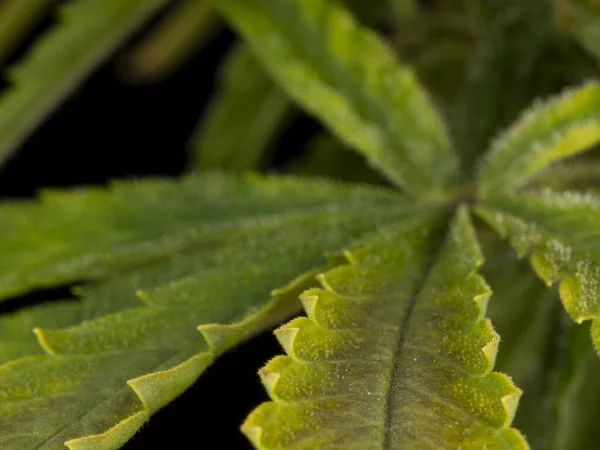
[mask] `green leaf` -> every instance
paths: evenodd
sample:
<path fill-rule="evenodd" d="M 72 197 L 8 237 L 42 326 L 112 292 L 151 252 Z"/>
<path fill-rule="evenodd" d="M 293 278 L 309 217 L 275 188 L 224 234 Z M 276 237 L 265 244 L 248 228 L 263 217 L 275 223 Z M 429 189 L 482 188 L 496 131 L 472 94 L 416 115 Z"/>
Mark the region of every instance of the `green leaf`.
<path fill-rule="evenodd" d="M 173 6 L 172 11 L 157 25 L 151 30 L 150 35 L 144 38 L 126 57 L 126 73 L 129 80 L 139 82 L 145 82 L 166 77 L 180 67 L 198 51 L 209 40 L 214 36 L 219 29 L 220 21 L 211 0 L 185 0 Z"/>
<path fill-rule="evenodd" d="M 595 354 L 589 342 L 589 327 L 562 322 L 562 333 L 556 333 L 558 344 L 558 350 L 555 356 L 555 365 L 554 370 L 548 370 L 547 375 L 554 380 L 552 386 L 556 391 L 555 402 L 549 402 L 553 416 L 552 426 L 545 430 L 550 437 L 551 448 L 564 450 L 593 448 L 597 443 L 600 436 L 597 421 L 600 409 L 600 361 Z"/>
<path fill-rule="evenodd" d="M 211 102 L 191 142 L 195 166 L 204 169 L 225 169 L 229 171 L 242 171 L 259 169 L 264 165 L 266 156 L 274 139 L 284 123 L 289 119 L 292 105 L 287 95 L 270 79 L 244 44 L 239 44 L 229 55 L 220 74 L 220 91 Z"/>
<path fill-rule="evenodd" d="M 154 13 L 165 4 L 167 0 L 77 0 L 60 7 L 59 23 L 37 43 L 32 51 L 21 64 L 9 72 L 11 85 L 0 97 L 0 165 L 5 162 L 16 148 L 39 123 L 61 102 L 73 91 L 82 80 L 126 38 Z"/>
<path fill-rule="evenodd" d="M 600 186 L 600 162 L 595 158 L 582 158 L 578 160 L 555 164 L 542 171 L 531 180 L 527 185 L 538 188 L 542 188 L 546 187 L 555 190 L 597 190 Z"/>
<path fill-rule="evenodd" d="M 557 12 L 557 16 L 559 23 L 577 39 L 591 54 L 600 60 L 600 4 L 595 0 L 554 0 Z"/>
<path fill-rule="evenodd" d="M 387 0 L 397 19 L 397 20 L 402 21 L 410 20 L 417 16 L 420 6 L 417 0 Z"/>
<path fill-rule="evenodd" d="M 529 0 L 525 2 L 512 3 L 495 15 L 489 30 L 483 37 L 478 39 L 477 45 L 467 64 L 467 74 L 460 91 L 453 116 L 459 148 L 464 156 L 466 164 L 472 164 L 485 149 L 489 140 L 503 127 L 509 125 L 530 102 L 537 97 L 550 94 L 552 86 L 548 80 L 547 59 L 554 33 L 551 11 L 545 0 Z M 557 56 L 551 55 L 554 63 Z"/>
<path fill-rule="evenodd" d="M 190 386 L 215 357 L 242 339 L 290 314 L 296 308 L 291 295 L 279 295 L 256 311 L 256 298 L 242 296 L 242 290 L 234 303 L 232 298 L 213 296 L 216 306 L 203 297 L 193 304 L 183 301 L 176 305 L 162 304 L 132 309 L 63 330 L 36 330 L 42 345 L 52 355 L 27 358 L 0 366 L 0 389 L 3 401 L 0 405 L 0 445 L 7 449 L 60 448 L 63 443 L 72 450 L 86 449 L 115 449 L 123 445 L 151 415 Z M 211 324 L 211 319 L 219 319 L 219 324 Z M 280 293 L 293 290 L 293 285 Z"/>
<path fill-rule="evenodd" d="M 513 425 L 524 434 L 532 448 L 566 450 L 577 448 L 593 448 L 592 444 L 598 435 L 598 428 L 595 423 L 600 385 L 596 374 L 600 366 L 600 361 L 595 355 L 588 337 L 589 329 L 574 324 L 562 309 L 556 292 L 547 288 L 526 266 L 526 262 L 518 260 L 510 248 L 491 248 L 487 245 L 486 254 L 491 256 L 490 263 L 485 265 L 483 272 L 493 291 L 493 298 L 488 313 L 502 339 L 496 366 L 497 370 L 507 373 L 524 392 Z"/>
<path fill-rule="evenodd" d="M 110 191 L 98 187 L 69 191 L 42 191 L 40 204 L 24 201 L 7 202 L 0 206 L 0 249 L 0 299 L 19 294 L 34 288 L 75 282 L 81 279 L 101 280 L 125 270 L 132 270 L 157 261 L 167 260 L 189 249 L 204 251 L 226 243 L 240 229 L 247 233 L 265 226 L 282 227 L 313 215 L 324 214 L 341 218 L 367 212 L 374 217 L 361 219 L 372 221 L 400 211 L 409 209 L 407 201 L 397 193 L 379 188 L 349 187 L 342 184 L 304 180 L 291 177 L 267 178 L 251 175 L 240 178 L 214 174 L 188 177 L 181 180 L 148 180 L 113 184 Z"/>
<path fill-rule="evenodd" d="M 322 253 L 336 250 L 350 241 L 376 229 L 380 222 L 394 221 L 415 211 L 398 194 L 373 188 L 349 187 L 332 183 L 302 181 L 294 178 L 266 179 L 252 176 L 242 179 L 213 175 L 168 182 L 158 180 L 116 185 L 111 192 L 95 189 L 47 194 L 40 205 L 27 202 L 4 206 L 1 228 L 10 234 L 0 245 L 11 245 L 10 260 L 3 260 L 1 273 L 8 273 L 5 292 L 89 277 L 99 286 L 84 286 L 79 313 L 84 322 L 65 329 L 36 329 L 37 338 L 50 356 L 32 356 L 0 366 L 0 448 L 19 450 L 57 448 L 64 443 L 72 450 L 112 449 L 124 444 L 149 416 L 185 390 L 217 356 L 254 333 L 282 320 L 298 309 L 297 295 L 314 283 L 314 269 L 326 263 Z M 62 220 L 42 229 L 47 217 L 58 217 Z M 49 318 L 59 315 L 53 304 L 44 314 Z M 273 285 L 285 287 L 271 292 Z"/>
<path fill-rule="evenodd" d="M 289 164 L 287 169 L 292 173 L 307 176 L 324 177 L 349 182 L 361 182 L 373 184 L 387 185 L 387 181 L 379 174 L 366 165 L 363 157 L 355 153 L 349 153 L 342 142 L 328 133 L 321 133 L 310 141 L 305 154 L 298 159 Z"/>
<path fill-rule="evenodd" d="M 81 320 L 80 306 L 77 302 L 67 301 L 39 305 L 21 310 L 10 314 L 0 316 L 0 364 L 25 356 L 43 353 L 33 332 L 34 327 L 41 327 L 58 328 L 72 325 Z"/>
<path fill-rule="evenodd" d="M 588 149 L 600 140 L 600 83 L 591 82 L 580 88 L 566 91 L 561 95 L 542 104 L 536 104 L 524 114 L 522 118 L 496 139 L 480 168 L 479 177 L 479 193 L 484 196 L 501 191 L 507 191 L 517 188 L 554 161 L 565 158 Z"/>
<path fill-rule="evenodd" d="M 525 439 L 514 429 L 508 428 L 521 394 L 508 377 L 492 371 L 499 338 L 483 315 L 490 292 L 484 281 L 474 272 L 483 260 L 465 210 L 461 210 L 440 250 L 440 218 L 399 222 L 388 226 L 352 247 L 347 253 L 350 264 L 330 271 L 319 277 L 323 288 L 310 290 L 301 296 L 309 318 L 296 319 L 275 332 L 289 356 L 274 358 L 260 373 L 273 402 L 263 404 L 252 413 L 242 428 L 259 449 L 308 448 L 382 449 L 397 448 L 528 448 Z"/>
<path fill-rule="evenodd" d="M 0 4 L 0 66 L 25 36 L 50 9 L 55 2 L 54 0 L 32 0 L 25 2 L 21 0 L 3 0 Z"/>
<path fill-rule="evenodd" d="M 599 300 L 600 272 L 600 252 L 598 234 L 600 219 L 600 198 L 593 195 L 570 192 L 556 193 L 546 190 L 544 192 L 489 198 L 483 206 L 477 208 L 478 214 L 503 236 L 508 239 L 520 257 L 528 256 L 533 267 L 539 276 L 549 285 L 560 281 L 560 296 L 567 312 L 578 323 L 592 319 L 592 338 L 598 352 L 600 352 L 600 304 Z"/>
<path fill-rule="evenodd" d="M 537 394 L 539 383 L 544 373 L 544 349 L 547 344 L 547 339 L 550 334 L 556 305 L 553 305 L 554 295 L 532 271 L 528 270 L 527 263 L 519 260 L 511 249 L 491 230 L 481 234 L 480 238 L 486 257 L 486 263 L 483 267 L 482 273 L 493 292 L 493 299 L 487 312 L 502 340 L 501 347 L 497 361 L 497 369 L 510 375 L 524 392 L 520 402 L 516 418 L 516 426 L 529 437 L 531 433 L 528 421 L 531 416 L 529 407 L 538 408 L 540 404 Z M 524 423 L 518 423 L 524 414 Z"/>
<path fill-rule="evenodd" d="M 411 193 L 419 193 L 444 185 L 454 173 L 457 164 L 444 125 L 426 94 L 418 84 L 411 70 L 398 64 L 392 51 L 371 31 L 359 25 L 351 15 L 335 3 L 323 0 L 218 0 L 216 4 L 227 18 L 244 37 L 267 70 L 298 103 L 324 122 L 336 136 L 365 155 L 369 161 L 395 183 Z"/>

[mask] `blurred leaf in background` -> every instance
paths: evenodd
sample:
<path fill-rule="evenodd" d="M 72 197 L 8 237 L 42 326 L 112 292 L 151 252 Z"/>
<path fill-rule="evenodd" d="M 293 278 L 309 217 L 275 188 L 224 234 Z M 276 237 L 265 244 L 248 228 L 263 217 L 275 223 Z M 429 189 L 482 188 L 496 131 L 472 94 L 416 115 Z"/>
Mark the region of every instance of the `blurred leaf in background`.
<path fill-rule="evenodd" d="M 557 19 L 563 28 L 569 32 L 590 52 L 600 59 L 600 1 L 596 0 L 555 0 L 556 4 L 556 11 Z"/>
<path fill-rule="evenodd" d="M 57 0 L 2 0 L 0 3 L 0 68 L 11 53 L 27 35 L 44 17 L 57 2 Z"/>
<path fill-rule="evenodd" d="M 193 166 L 203 169 L 227 169 L 233 171 L 241 171 L 265 168 L 270 145 L 290 119 L 292 111 L 292 103 L 289 98 L 269 77 L 255 59 L 245 44 L 238 44 L 228 55 L 219 74 L 218 94 L 214 98 L 205 112 L 197 130 L 191 141 Z"/>
<path fill-rule="evenodd" d="M 171 74 L 196 55 L 223 27 L 211 0 L 186 0 L 176 4 L 164 18 L 138 43 L 130 51 L 125 58 L 125 75 L 132 82 L 150 82 L 159 80 Z"/>

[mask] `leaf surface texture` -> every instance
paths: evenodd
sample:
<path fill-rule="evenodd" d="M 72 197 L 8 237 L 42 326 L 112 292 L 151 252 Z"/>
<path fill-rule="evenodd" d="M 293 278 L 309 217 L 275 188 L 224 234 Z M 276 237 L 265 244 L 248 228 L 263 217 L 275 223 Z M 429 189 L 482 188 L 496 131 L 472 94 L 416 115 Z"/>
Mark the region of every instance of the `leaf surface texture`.
<path fill-rule="evenodd" d="M 600 140 L 600 84 L 595 80 L 582 87 L 565 91 L 560 95 L 541 104 L 535 104 L 513 125 L 496 139 L 481 165 L 479 176 L 479 188 L 482 195 L 495 194 L 501 191 L 508 191 L 516 188 L 528 181 L 531 177 L 552 163 L 588 149 Z"/>
<path fill-rule="evenodd" d="M 347 242 L 377 228 L 378 224 L 415 212 L 400 195 L 379 189 L 309 182 L 293 178 L 264 178 L 252 176 L 240 179 L 216 175 L 185 178 L 179 181 L 152 180 L 114 185 L 111 191 L 99 189 L 46 193 L 41 203 L 17 202 L 3 206 L 2 228 L 11 231 L 15 267 L 6 261 L 2 272 L 14 268 L 3 287 L 5 294 L 34 286 L 84 279 L 95 279 L 95 285 L 81 286 L 81 304 L 67 304 L 67 316 L 61 321 L 60 304 L 48 306 L 49 329 L 36 328 L 37 337 L 48 354 L 28 357 L 0 365 L 0 447 L 17 450 L 62 448 L 63 442 L 72 450 L 119 448 L 156 411 L 189 387 L 216 356 L 252 334 L 281 320 L 298 309 L 297 294 L 313 284 L 315 268 L 328 264 L 322 254 L 342 248 Z M 16 326 L 15 334 L 4 328 L 9 338 L 23 337 L 22 325 L 29 326 L 41 308 L 1 319 Z M 62 221 L 36 233 L 44 217 L 55 216 L 61 210 Z M 24 356 L 35 352 L 30 339 L 12 356 Z M 36 246 L 37 252 L 29 251 L 26 243 Z M 272 293 L 273 286 L 285 286 Z M 27 274 L 25 282 L 17 274 Z"/>
<path fill-rule="evenodd" d="M 600 352 L 600 304 L 599 300 L 600 278 L 600 252 L 598 248 L 598 224 L 600 220 L 600 199 L 592 193 L 583 194 L 572 192 L 558 193 L 548 190 L 535 193 L 515 194 L 510 196 L 489 198 L 484 206 L 478 208 L 479 215 L 507 239 L 521 257 L 527 256 L 538 275 L 549 285 L 560 282 L 559 292 L 566 310 L 577 323 L 592 319 L 592 335 L 596 350 Z"/>
<path fill-rule="evenodd" d="M 410 192 L 422 192 L 444 184 L 453 174 L 457 164 L 444 124 L 427 95 L 419 85 L 410 69 L 399 64 L 391 50 L 371 31 L 363 27 L 345 10 L 335 3 L 322 0 L 218 0 L 217 4 L 227 18 L 241 33 L 270 74 L 298 103 L 320 119 L 341 139 L 364 154 L 370 162 L 395 183 Z"/>
<path fill-rule="evenodd" d="M 483 315 L 490 292 L 482 278 L 474 272 L 482 260 L 467 213 L 461 209 L 446 237 L 440 218 L 391 224 L 370 237 L 354 244 L 346 254 L 351 264 L 334 269 L 319 277 L 323 288 L 310 290 L 301 295 L 308 317 L 296 319 L 275 332 L 289 356 L 276 357 L 260 373 L 273 401 L 259 406 L 248 419 L 242 428 L 259 449 L 337 448 L 354 449 L 395 449 L 408 448 L 431 449 L 528 448 L 524 438 L 509 426 L 521 393 L 505 375 L 491 371 L 495 358 L 499 338 Z"/>

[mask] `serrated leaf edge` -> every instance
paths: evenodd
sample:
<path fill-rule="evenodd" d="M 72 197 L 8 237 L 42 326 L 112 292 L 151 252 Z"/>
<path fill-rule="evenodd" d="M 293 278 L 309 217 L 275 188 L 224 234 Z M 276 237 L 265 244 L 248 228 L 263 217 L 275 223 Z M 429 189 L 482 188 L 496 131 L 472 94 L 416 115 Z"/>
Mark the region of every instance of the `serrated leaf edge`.
<path fill-rule="evenodd" d="M 160 397 L 161 384 L 176 382 L 180 394 L 190 387 L 203 372 L 216 358 L 239 342 L 266 328 L 282 321 L 299 311 L 301 306 L 293 292 L 324 269 L 320 268 L 297 277 L 284 286 L 272 291 L 272 299 L 259 310 L 235 323 L 227 325 L 214 323 L 201 325 L 197 328 L 207 342 L 209 349 L 169 369 L 150 373 L 128 380 L 127 384 L 135 393 L 143 404 L 145 409 L 130 416 L 103 432 L 69 440 L 63 444 L 71 450 L 112 450 L 124 445 L 155 412 L 174 399 Z M 43 329 L 36 328 L 35 333 L 42 348 L 52 357 L 57 354 L 46 340 Z"/>
<path fill-rule="evenodd" d="M 281 326 L 273 332 L 286 353 L 272 358 L 259 372 L 260 380 L 272 401 L 260 404 L 251 412 L 240 428 L 242 432 L 253 444 L 258 449 L 263 449 L 262 444 L 263 427 L 257 423 L 263 409 L 276 407 L 277 404 L 283 404 L 287 402 L 277 396 L 276 388 L 281 377 L 276 366 L 289 364 L 300 359 L 294 354 L 294 342 L 302 327 L 302 323 L 309 321 L 320 327 L 314 314 L 318 301 L 318 295 L 313 294 L 320 288 L 314 288 L 301 293 L 300 299 L 307 317 L 299 317 Z M 516 386 L 508 375 L 492 371 L 497 355 L 500 337 L 492 327 L 491 320 L 485 318 L 485 324 L 492 333 L 492 338 L 480 349 L 488 363 L 487 370 L 480 377 L 492 374 L 503 380 L 512 391 L 499 399 L 505 413 L 505 419 L 502 428 L 509 430 L 522 449 L 529 449 L 529 445 L 522 434 L 516 429 L 508 428 L 514 419 L 523 391 Z M 480 319 L 484 316 L 492 292 L 489 286 L 480 275 L 476 275 L 482 282 L 483 291 L 471 299 L 478 305 Z M 357 265 L 358 260 L 350 250 L 344 250 L 343 254 L 348 262 L 347 266 Z M 332 288 L 326 283 L 326 272 L 315 276 L 325 291 L 334 292 Z M 475 270 L 483 264 L 483 256 L 478 249 L 479 254 L 475 266 Z M 463 216 L 467 214 L 465 209 L 461 208 L 459 212 Z"/>
<path fill-rule="evenodd" d="M 577 273 L 566 273 L 557 277 L 551 277 L 546 273 L 542 263 L 543 257 L 543 250 L 532 244 L 520 249 L 516 250 L 517 255 L 519 259 L 527 259 L 531 267 L 536 274 L 546 285 L 549 288 L 558 283 L 558 293 L 564 308 L 575 323 L 579 325 L 587 321 L 591 321 L 591 335 L 592 341 L 598 355 L 600 355 L 600 314 L 578 314 L 573 306 L 577 305 L 577 300 L 578 296 L 576 293 Z M 509 231 L 506 227 L 499 225 L 491 225 L 503 239 L 510 241 Z M 491 224 L 486 217 L 489 214 L 486 208 L 476 208 L 475 210 L 482 219 Z M 574 193 L 567 193 L 574 199 L 586 200 L 587 195 L 578 195 Z M 525 222 L 517 216 L 509 213 L 504 213 L 517 221 Z M 491 206 L 490 211 L 497 210 Z"/>

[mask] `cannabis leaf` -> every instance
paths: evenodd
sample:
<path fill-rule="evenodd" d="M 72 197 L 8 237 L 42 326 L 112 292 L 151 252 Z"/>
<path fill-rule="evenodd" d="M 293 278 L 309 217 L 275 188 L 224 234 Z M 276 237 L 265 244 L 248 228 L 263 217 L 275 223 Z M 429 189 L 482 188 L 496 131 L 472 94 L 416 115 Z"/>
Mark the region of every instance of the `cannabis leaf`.
<path fill-rule="evenodd" d="M 600 361 L 593 350 L 589 337 L 587 327 L 574 324 L 562 308 L 556 292 L 547 288 L 532 271 L 527 271 L 527 262 L 517 260 L 512 249 L 498 243 L 499 239 L 488 232 L 479 236 L 484 244 L 484 252 L 495 255 L 494 259 L 484 266 L 483 272 L 494 293 L 488 312 L 495 328 L 502 337 L 502 342 L 496 365 L 497 370 L 511 374 L 515 382 L 524 392 L 520 400 L 514 426 L 524 434 L 532 448 L 568 449 L 593 447 L 593 443 L 598 439 L 598 429 L 593 423 L 597 415 L 600 386 L 597 382 L 600 371 Z"/>
<path fill-rule="evenodd" d="M 221 89 L 219 94 L 212 102 L 192 141 L 192 149 L 194 153 L 195 165 L 203 169 L 227 169 L 233 171 L 242 171 L 260 168 L 264 162 L 269 145 L 276 136 L 275 133 L 290 115 L 292 105 L 289 98 L 267 75 L 250 52 L 246 45 L 240 44 L 231 52 L 220 74 Z M 245 151 L 240 155 L 238 151 L 241 145 Z"/>
<path fill-rule="evenodd" d="M 451 147 L 444 124 L 436 112 L 427 95 L 420 87 L 410 69 L 399 65 L 390 49 L 371 31 L 361 26 L 344 10 L 333 2 L 308 0 L 290 1 L 251 0 L 243 3 L 236 0 L 218 0 L 218 6 L 232 23 L 243 33 L 248 43 L 269 72 L 298 103 L 324 121 L 335 134 L 362 153 L 394 183 L 411 193 L 419 193 L 447 183 L 454 173 L 457 162 Z"/>
<path fill-rule="evenodd" d="M 64 301 L 27 308 L 17 312 L 0 317 L 0 364 L 25 356 L 44 353 L 32 331 L 35 327 L 52 328 L 62 328 L 77 323 L 81 320 L 81 306 L 71 301 Z"/>
<path fill-rule="evenodd" d="M 531 0 L 526 2 L 514 2 L 501 10 L 490 26 L 489 38 L 479 40 L 475 53 L 468 62 L 468 72 L 453 112 L 454 122 L 457 138 L 458 147 L 465 157 L 464 162 L 470 165 L 485 150 L 488 140 L 501 128 L 512 122 L 518 113 L 539 95 L 548 94 L 553 87 L 546 76 L 548 72 L 544 57 L 549 51 L 555 32 L 550 10 L 544 0 Z"/>
<path fill-rule="evenodd" d="M 62 330 L 36 329 L 41 346 L 52 356 L 39 356 L 12 361 L 0 367 L 0 430 L 0 443 L 8 448 L 50 448 L 64 442 L 70 448 L 119 448 L 151 414 L 185 390 L 220 353 L 260 329 L 278 321 L 297 309 L 296 295 L 312 284 L 311 269 L 324 265 L 323 252 L 340 248 L 345 242 L 375 228 L 382 221 L 409 214 L 412 208 L 397 194 L 373 188 L 351 188 L 324 182 L 320 186 L 294 179 L 264 180 L 255 176 L 236 180 L 223 176 L 188 177 L 176 183 L 158 180 L 115 185 L 110 192 L 99 189 L 47 193 L 40 204 L 21 202 L 3 205 L 1 224 L 4 234 L 3 248 L 9 248 L 11 257 L 1 259 L 3 297 L 32 287 L 85 279 L 103 283 L 95 288 L 83 288 L 83 303 L 66 306 L 72 325 L 60 319 L 64 311 L 62 305 L 47 307 L 51 326 L 72 326 Z M 31 353 L 31 340 L 10 355 L 23 356 Z M 37 311 L 26 311 L 23 317 L 3 319 L 9 322 L 29 321 Z M 268 300 L 273 286 L 286 286 Z M 61 222 L 45 220 L 61 213 Z M 297 274 L 307 271 L 308 275 L 297 278 Z"/>
<path fill-rule="evenodd" d="M 27 2 L 23 2 L 19 0 L 5 0 L 0 5 L 0 66 L 3 64 L 9 54 L 17 45 L 19 41 L 29 30 L 33 26 L 40 20 L 51 7 L 53 0 L 34 0 Z"/>
<path fill-rule="evenodd" d="M 60 10 L 59 24 L 38 44 L 21 64 L 11 69 L 9 76 L 12 87 L 4 91 L 0 99 L 0 165 L 5 162 L 17 145 L 67 96 L 72 92 L 91 69 L 98 64 L 125 38 L 162 6 L 167 0 L 132 0 L 125 2 L 118 0 L 80 0 L 62 6 Z"/>
<path fill-rule="evenodd" d="M 440 220 L 395 224 L 379 231 L 376 235 L 353 245 L 346 255 L 351 263 L 319 276 L 323 289 L 309 290 L 301 296 L 309 318 L 296 319 L 275 332 L 289 356 L 275 358 L 260 373 L 274 403 L 265 403 L 252 413 L 242 428 L 258 448 L 481 448 L 485 445 L 495 448 L 527 448 L 526 442 L 515 429 L 506 428 L 516 409 L 520 393 L 506 376 L 490 372 L 495 359 L 499 339 L 483 315 L 490 292 L 482 278 L 473 272 L 482 260 L 466 211 L 461 209 L 440 249 Z"/>
<path fill-rule="evenodd" d="M 513 246 L 521 256 L 529 255 L 533 267 L 541 278 L 549 284 L 560 282 L 561 297 L 567 311 L 576 322 L 593 319 L 594 342 L 600 352 L 598 288 L 598 264 L 600 257 L 595 249 L 597 240 L 596 235 L 600 199 L 592 194 L 560 193 L 549 191 L 543 191 L 538 193 L 519 194 L 487 199 L 485 205 L 478 208 L 479 214 L 503 236 L 508 238 Z"/>
<path fill-rule="evenodd" d="M 589 188 L 599 166 L 590 160 L 562 161 L 591 149 L 600 139 L 600 83 L 595 80 L 531 107 L 493 141 L 482 158 L 489 136 L 508 123 L 527 95 L 517 94 L 471 123 L 467 120 L 487 103 L 507 97 L 496 91 L 487 98 L 469 90 L 455 130 L 448 130 L 411 69 L 398 63 L 390 47 L 336 3 L 325 0 L 218 0 L 214 4 L 190 0 L 179 5 L 157 36 L 178 36 L 186 53 L 204 13 L 214 18 L 214 6 L 246 39 L 231 55 L 221 77 L 221 92 L 198 136 L 199 159 L 207 165 L 244 169 L 256 166 L 295 100 L 330 128 L 311 142 L 310 153 L 295 170 L 387 185 L 380 187 L 292 177 L 232 176 L 217 173 L 112 184 L 109 188 L 43 191 L 38 201 L 11 200 L 0 204 L 0 301 L 18 305 L 14 297 L 38 288 L 72 285 L 76 298 L 20 309 L 0 317 L 0 447 L 10 449 L 109 450 L 119 448 L 157 411 L 189 387 L 219 355 L 253 335 L 282 321 L 303 307 L 308 317 L 297 318 L 275 331 L 288 356 L 275 357 L 260 373 L 272 401 L 257 407 L 242 429 L 259 449 L 325 449 L 460 448 L 527 449 L 528 445 L 565 450 L 593 445 L 599 433 L 592 423 L 598 414 L 600 355 L 600 194 L 563 190 L 571 186 Z M 0 153 L 18 141 L 98 60 L 166 1 L 80 0 L 63 8 L 64 24 L 50 34 L 15 75 L 15 87 L 0 100 Z M 557 37 L 546 1 L 511 10 L 490 35 L 507 37 L 516 28 L 537 39 L 518 56 L 517 90 L 529 85 L 537 59 Z M 465 86 L 494 86 L 497 67 L 503 69 L 513 47 L 503 40 L 497 47 L 482 42 Z M 492 258 L 484 273 L 498 295 L 490 312 L 506 339 L 498 367 L 525 388 L 523 411 L 511 428 L 522 392 L 505 373 L 493 371 L 500 338 L 485 315 L 491 291 L 478 270 L 484 261 L 479 241 Z M 520 257 L 528 256 L 535 271 L 548 284 L 560 282 L 559 293 L 566 310 L 576 323 L 567 320 L 554 292 L 546 289 L 485 224 L 507 239 Z M 146 59 L 144 48 L 163 48 L 151 40 L 139 47 L 142 74 L 162 70 L 178 57 L 169 41 L 166 59 Z M 342 168 L 315 170 L 313 165 L 337 165 L 346 147 L 359 153 Z M 414 2 L 394 1 L 395 13 L 416 13 Z M 378 173 L 347 169 L 365 157 Z M 543 27 L 539 36 L 526 26 L 539 20 Z M 455 154 L 449 132 L 458 133 L 459 152 Z M 182 17 L 190 20 L 184 29 L 171 28 Z M 243 157 L 233 150 L 245 141 Z M 482 219 L 474 227 L 472 212 Z"/>
<path fill-rule="evenodd" d="M 574 90 L 567 90 L 563 94 L 540 105 L 535 105 L 525 113 L 523 117 L 497 138 L 482 164 L 479 176 L 479 187 L 482 197 L 492 193 L 514 189 L 525 183 L 534 175 L 553 162 L 589 149 L 593 145 L 600 141 L 600 83 L 591 82 L 585 86 Z"/>
<path fill-rule="evenodd" d="M 248 233 L 270 223 L 271 227 L 310 219 L 309 212 L 336 215 L 357 214 L 370 203 L 375 210 L 373 217 L 361 219 L 372 222 L 379 211 L 390 207 L 404 209 L 406 205 L 396 193 L 360 188 L 347 189 L 337 184 L 311 182 L 286 178 L 276 181 L 252 176 L 234 180 L 223 175 L 188 177 L 174 183 L 164 180 L 149 180 L 130 183 L 114 183 L 109 193 L 103 189 L 85 189 L 74 191 L 42 191 L 40 204 L 18 201 L 4 203 L 0 210 L 0 227 L 4 232 L 0 238 L 0 244 L 5 251 L 0 258 L 0 298 L 18 294 L 35 287 L 57 285 L 87 278 L 102 279 L 123 271 L 166 260 L 190 247 L 200 250 L 213 249 L 226 244 L 236 231 Z M 343 204 L 349 201 L 349 209 L 345 210 Z"/>
<path fill-rule="evenodd" d="M 132 49 L 126 57 L 127 76 L 132 80 L 141 82 L 162 78 L 174 71 L 185 62 L 204 44 L 213 36 L 220 27 L 220 22 L 212 2 L 208 0 L 187 0 L 176 3 L 169 15 L 162 20 L 152 31 L 150 35 L 146 37 Z"/>
<path fill-rule="evenodd" d="M 554 0 L 556 6 L 558 19 L 564 28 L 571 32 L 579 42 L 593 54 L 596 58 L 600 58 L 600 4 L 594 0 Z"/>

